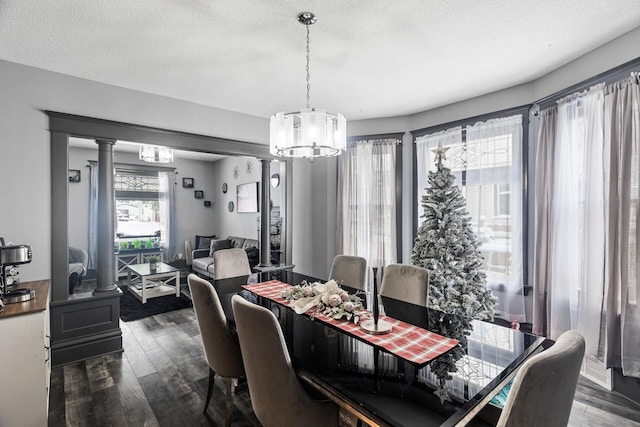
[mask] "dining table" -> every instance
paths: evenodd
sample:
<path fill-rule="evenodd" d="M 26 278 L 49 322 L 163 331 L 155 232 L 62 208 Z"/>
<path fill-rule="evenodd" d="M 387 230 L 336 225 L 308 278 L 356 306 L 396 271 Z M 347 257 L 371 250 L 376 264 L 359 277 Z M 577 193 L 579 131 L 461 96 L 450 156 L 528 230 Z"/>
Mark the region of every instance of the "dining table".
<path fill-rule="evenodd" d="M 382 296 L 378 298 L 380 320 L 392 325 L 391 332 L 384 334 L 370 334 L 358 325 L 366 319 L 372 319 L 372 310 L 366 310 L 366 300 L 371 307 L 374 298 L 343 283 L 338 285 L 349 294 L 361 293 L 365 306 L 358 324 L 346 319 L 333 319 L 314 309 L 298 314 L 282 296 L 283 291 L 300 284 L 323 283 L 327 281 L 289 270 L 283 270 L 277 275 L 261 273 L 212 281 L 228 321 L 233 327 L 234 321 L 231 298 L 237 295 L 271 310 L 278 320 L 296 372 L 311 393 L 333 400 L 348 416 L 370 426 L 441 426 L 494 425 L 500 413 L 500 401 L 495 397 L 506 390 L 523 362 L 552 344 L 551 340 L 489 321 L 478 320 Z"/>

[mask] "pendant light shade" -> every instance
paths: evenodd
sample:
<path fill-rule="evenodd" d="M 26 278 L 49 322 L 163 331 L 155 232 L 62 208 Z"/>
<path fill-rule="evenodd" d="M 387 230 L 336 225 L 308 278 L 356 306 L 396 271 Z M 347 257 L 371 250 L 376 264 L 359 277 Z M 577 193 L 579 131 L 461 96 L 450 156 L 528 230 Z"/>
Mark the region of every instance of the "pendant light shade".
<path fill-rule="evenodd" d="M 340 155 L 346 148 L 346 120 L 342 114 L 336 114 L 328 113 L 323 109 L 310 108 L 309 103 L 310 99 L 309 46 L 309 26 L 317 21 L 315 15 L 309 12 L 298 15 L 298 21 L 306 26 L 307 32 L 307 107 L 298 112 L 288 113 L 280 112 L 273 115 L 270 121 L 270 151 L 272 155 L 285 157 L 304 158 L 326 157 Z"/>
<path fill-rule="evenodd" d="M 342 114 L 331 114 L 321 109 L 303 109 L 299 112 L 286 114 L 282 112 L 274 114 L 271 118 L 270 128 L 271 154 L 278 156 L 304 158 L 336 156 L 346 149 L 346 120 Z"/>
<path fill-rule="evenodd" d="M 155 163 L 171 163 L 173 160 L 173 150 L 168 148 L 153 146 L 146 145 L 140 146 L 139 153 L 139 159 L 146 162 Z"/>

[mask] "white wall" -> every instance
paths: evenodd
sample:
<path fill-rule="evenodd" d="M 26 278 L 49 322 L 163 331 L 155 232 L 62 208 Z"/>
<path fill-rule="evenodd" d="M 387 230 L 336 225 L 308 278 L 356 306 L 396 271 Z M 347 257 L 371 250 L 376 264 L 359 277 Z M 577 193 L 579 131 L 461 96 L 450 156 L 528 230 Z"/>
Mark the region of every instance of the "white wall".
<path fill-rule="evenodd" d="M 313 162 L 303 159 L 294 159 L 293 164 L 293 193 L 292 200 L 293 204 L 292 233 L 292 261 L 295 266 L 296 271 L 321 278 L 325 277 L 329 274 L 331 263 L 336 251 L 337 203 L 337 158 L 317 158 Z"/>
<path fill-rule="evenodd" d="M 268 140 L 268 119 L 254 117 L 85 80 L 0 60 L 0 180 L 1 184 L 0 235 L 13 242 L 31 244 L 33 249 L 33 263 L 21 267 L 22 281 L 50 278 L 51 232 L 50 135 L 48 129 L 48 118 L 43 110 L 49 110 L 168 129 L 266 144 Z"/>
<path fill-rule="evenodd" d="M 236 188 L 238 184 L 261 181 L 261 162 L 251 157 L 229 157 L 216 161 L 213 173 L 213 179 L 216 183 L 213 211 L 216 223 L 215 234 L 222 239 L 231 236 L 258 239 L 258 223 L 259 213 L 238 213 L 236 208 L 237 202 Z M 229 213 L 228 204 L 231 200 L 234 204 L 234 211 Z M 226 195 L 222 191 L 222 183 L 227 183 L 228 189 Z M 247 168 L 247 163 L 251 163 L 251 172 Z M 237 170 L 237 176 L 234 175 L 234 169 Z"/>

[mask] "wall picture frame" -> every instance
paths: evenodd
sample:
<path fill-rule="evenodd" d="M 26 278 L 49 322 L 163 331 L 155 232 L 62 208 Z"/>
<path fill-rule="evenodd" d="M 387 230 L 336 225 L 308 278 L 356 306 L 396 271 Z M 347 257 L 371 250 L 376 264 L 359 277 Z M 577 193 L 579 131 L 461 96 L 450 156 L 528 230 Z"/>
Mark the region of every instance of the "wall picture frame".
<path fill-rule="evenodd" d="M 211 201 L 207 200 L 204 201 L 204 206 L 207 207 L 211 207 Z"/>
<path fill-rule="evenodd" d="M 200 190 L 195 190 L 194 193 L 194 197 L 197 199 L 203 199 L 204 197 L 204 191 Z"/>
<path fill-rule="evenodd" d="M 81 171 L 79 170 L 69 170 L 68 173 L 68 179 L 70 183 L 77 183 L 81 182 Z"/>
<path fill-rule="evenodd" d="M 194 178 L 183 177 L 182 180 L 182 184 L 183 188 L 193 188 L 194 186 Z"/>

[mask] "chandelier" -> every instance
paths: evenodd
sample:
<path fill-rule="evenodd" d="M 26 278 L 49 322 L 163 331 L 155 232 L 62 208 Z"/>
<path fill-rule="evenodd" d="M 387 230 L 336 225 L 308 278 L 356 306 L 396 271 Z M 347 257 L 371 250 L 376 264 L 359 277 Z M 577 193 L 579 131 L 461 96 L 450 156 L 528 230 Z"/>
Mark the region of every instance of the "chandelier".
<path fill-rule="evenodd" d="M 173 150 L 168 148 L 160 147 L 156 146 L 142 145 L 139 149 L 139 159 L 146 162 L 155 163 L 171 163 L 173 160 Z"/>
<path fill-rule="evenodd" d="M 313 13 L 305 12 L 298 15 L 298 21 L 306 26 L 306 79 L 307 83 L 306 102 L 306 108 L 296 112 L 289 113 L 279 112 L 273 115 L 270 120 L 270 154 L 277 156 L 307 158 L 336 156 L 346 149 L 346 120 L 342 114 L 332 114 L 323 109 L 310 108 L 310 47 L 309 26 L 315 23 L 317 19 Z"/>

